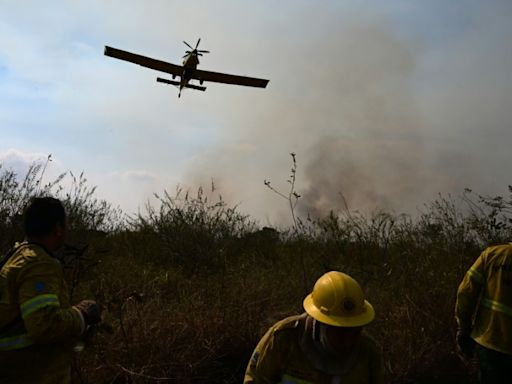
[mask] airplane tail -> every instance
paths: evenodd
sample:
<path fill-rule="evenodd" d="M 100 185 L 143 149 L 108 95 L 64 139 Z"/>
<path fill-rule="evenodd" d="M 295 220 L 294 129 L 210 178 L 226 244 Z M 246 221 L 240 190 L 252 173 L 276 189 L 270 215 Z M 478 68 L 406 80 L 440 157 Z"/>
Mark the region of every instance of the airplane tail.
<path fill-rule="evenodd" d="M 180 86 L 180 82 L 157 77 L 157 82 L 159 82 L 173 85 L 178 86 Z M 183 88 L 189 88 L 201 91 L 205 91 L 207 87 L 190 84 L 187 84 L 183 86 L 185 87 Z"/>
<path fill-rule="evenodd" d="M 204 86 L 200 86 L 189 84 L 188 84 L 183 87 L 188 88 L 189 88 L 201 91 L 205 91 L 206 89 L 206 87 Z"/>
<path fill-rule="evenodd" d="M 174 81 L 158 77 L 157 78 L 157 82 L 159 82 L 173 85 L 178 86 L 180 85 L 180 82 L 176 81 Z"/>

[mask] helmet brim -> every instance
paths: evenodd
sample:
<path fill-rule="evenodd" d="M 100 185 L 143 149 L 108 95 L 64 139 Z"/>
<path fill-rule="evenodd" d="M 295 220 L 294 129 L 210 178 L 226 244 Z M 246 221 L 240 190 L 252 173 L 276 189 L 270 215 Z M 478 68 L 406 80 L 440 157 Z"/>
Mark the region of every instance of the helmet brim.
<path fill-rule="evenodd" d="M 375 312 L 373 307 L 366 299 L 364 302 L 363 312 L 352 316 L 338 316 L 326 314 L 321 311 L 315 306 L 311 293 L 303 300 L 303 307 L 309 315 L 318 321 L 332 326 L 345 327 L 357 327 L 366 325 L 373 321 L 375 317 Z"/>

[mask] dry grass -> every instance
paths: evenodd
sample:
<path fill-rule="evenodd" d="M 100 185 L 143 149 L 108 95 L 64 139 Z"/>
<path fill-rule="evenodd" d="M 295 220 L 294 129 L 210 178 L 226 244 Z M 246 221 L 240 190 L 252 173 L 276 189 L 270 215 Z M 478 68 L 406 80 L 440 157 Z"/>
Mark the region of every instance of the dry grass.
<path fill-rule="evenodd" d="M 465 272 L 484 245 L 511 239 L 510 199 L 480 197 L 467 192 L 461 202 L 442 197 L 427 206 L 417 219 L 382 212 L 369 217 L 346 211 L 316 221 L 297 218 L 297 225 L 287 233 L 278 234 L 271 229 L 259 230 L 250 219 L 220 201 L 210 202 L 201 191 L 194 196 L 162 196 L 162 208 L 125 221 L 105 202 L 94 200 L 92 191 L 82 182 L 73 193 L 60 192 L 72 214 L 70 241 L 77 245 L 63 256 L 73 288 L 73 301 L 92 296 L 103 306 L 104 321 L 112 326 L 112 333 L 99 332 L 92 343 L 76 359 L 75 381 L 79 383 L 240 383 L 249 355 L 266 328 L 282 317 L 300 312 L 302 299 L 320 275 L 332 269 L 345 271 L 360 281 L 377 312 L 377 320 L 367 328 L 383 347 L 388 381 L 397 383 L 418 382 L 468 382 L 467 369 L 455 356 L 453 311 L 456 288 Z M 19 211 L 6 208 L 17 194 L 32 195 L 37 189 L 24 191 L 6 171 L 0 175 L 0 224 L 3 230 L 2 245 L 20 234 L 15 224 Z"/>

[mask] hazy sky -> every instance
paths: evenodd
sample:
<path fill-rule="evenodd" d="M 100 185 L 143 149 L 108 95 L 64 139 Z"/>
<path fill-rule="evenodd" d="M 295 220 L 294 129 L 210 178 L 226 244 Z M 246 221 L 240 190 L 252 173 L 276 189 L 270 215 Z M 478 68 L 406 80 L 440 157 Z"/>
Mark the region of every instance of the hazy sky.
<path fill-rule="evenodd" d="M 85 174 L 92 185 L 98 185 L 98 195 L 133 213 L 156 192 L 173 191 L 178 184 L 188 187 L 207 186 L 214 181 L 223 197 L 265 224 L 280 222 L 287 216 L 286 203 L 264 187 L 263 179 L 271 180 L 275 187 L 286 191 L 292 151 L 298 155 L 297 190 L 302 196 L 299 210 L 318 215 L 341 208 L 340 191 L 351 208 L 368 211 L 380 208 L 411 212 L 440 193 L 460 194 L 465 186 L 482 193 L 504 193 L 512 180 L 509 170 L 512 136 L 512 1 L 363 1 L 359 0 L 305 1 L 45 1 L 0 1 L 0 162 L 21 172 L 31 162 L 53 155 L 48 177 L 66 170 Z M 266 90 L 209 83 L 206 93 L 186 89 L 179 100 L 176 88 L 155 82 L 162 73 L 103 56 L 104 44 L 180 64 L 185 48 L 183 39 L 192 44 L 201 36 L 201 48 L 212 51 L 201 59 L 200 68 L 271 79 Z"/>

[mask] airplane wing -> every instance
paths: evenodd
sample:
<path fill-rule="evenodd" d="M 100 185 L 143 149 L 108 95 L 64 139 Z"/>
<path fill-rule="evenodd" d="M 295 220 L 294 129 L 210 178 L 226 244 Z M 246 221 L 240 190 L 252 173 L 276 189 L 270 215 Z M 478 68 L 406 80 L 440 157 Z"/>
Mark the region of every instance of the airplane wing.
<path fill-rule="evenodd" d="M 112 57 L 122 60 L 127 61 L 146 67 L 159 71 L 165 72 L 173 75 L 177 75 L 181 76 L 183 72 L 183 67 L 181 66 L 159 60 L 154 59 L 122 50 L 106 46 L 105 45 L 104 55 Z"/>
<path fill-rule="evenodd" d="M 269 81 L 270 80 L 234 75 L 221 73 L 209 71 L 200 70 L 196 69 L 192 74 L 192 78 L 202 81 L 206 81 L 248 86 L 265 88 Z"/>

